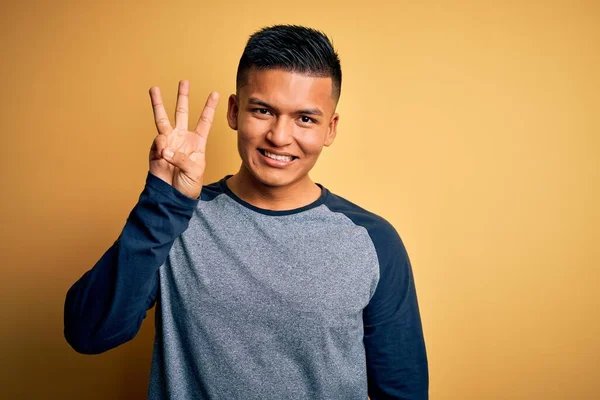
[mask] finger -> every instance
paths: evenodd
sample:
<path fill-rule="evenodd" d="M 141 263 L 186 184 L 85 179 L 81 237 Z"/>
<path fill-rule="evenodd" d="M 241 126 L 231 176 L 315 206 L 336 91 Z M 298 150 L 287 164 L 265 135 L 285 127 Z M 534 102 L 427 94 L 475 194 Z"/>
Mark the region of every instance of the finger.
<path fill-rule="evenodd" d="M 190 177 L 195 178 L 195 175 L 197 175 L 198 164 L 192 161 L 184 152 L 176 151 L 172 149 L 167 147 L 162 152 L 162 157 L 166 160 L 171 164 L 177 167 Z"/>
<path fill-rule="evenodd" d="M 160 90 L 158 86 L 153 86 L 149 91 L 153 108 L 154 118 L 157 129 L 160 134 L 168 135 L 172 130 L 166 111 L 165 111 Z"/>
<path fill-rule="evenodd" d="M 151 147 L 150 154 L 150 160 L 161 159 L 162 157 L 161 155 L 163 150 L 168 144 L 168 140 L 166 135 L 159 134 L 155 138 Z"/>
<path fill-rule="evenodd" d="M 205 138 L 208 136 L 211 127 L 214 120 L 214 116 L 215 112 L 219 99 L 219 93 L 214 91 L 210 93 L 204 108 L 200 116 L 196 127 L 195 132 Z"/>
<path fill-rule="evenodd" d="M 186 80 L 179 81 L 178 94 L 175 115 L 175 128 L 186 131 L 188 130 L 189 101 L 189 82 Z"/>

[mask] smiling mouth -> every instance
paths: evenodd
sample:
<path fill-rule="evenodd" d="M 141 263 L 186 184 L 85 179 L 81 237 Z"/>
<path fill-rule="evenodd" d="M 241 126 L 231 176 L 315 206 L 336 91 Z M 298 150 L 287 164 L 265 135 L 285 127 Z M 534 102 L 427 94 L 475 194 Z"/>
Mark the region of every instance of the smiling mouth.
<path fill-rule="evenodd" d="M 277 161 L 290 162 L 297 158 L 296 156 L 280 155 L 275 154 L 267 151 L 263 149 L 258 149 L 259 152 L 264 156 Z"/>

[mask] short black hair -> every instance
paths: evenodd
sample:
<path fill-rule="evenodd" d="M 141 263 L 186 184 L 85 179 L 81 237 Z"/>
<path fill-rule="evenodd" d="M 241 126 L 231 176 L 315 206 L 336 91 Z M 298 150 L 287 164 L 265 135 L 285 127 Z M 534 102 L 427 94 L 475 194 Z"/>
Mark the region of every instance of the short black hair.
<path fill-rule="evenodd" d="M 317 77 L 331 77 L 333 85 L 332 95 L 337 105 L 341 92 L 342 73 L 339 57 L 330 40 L 323 32 L 309 27 L 294 25 L 273 25 L 259 30 L 250 36 L 239 62 L 236 79 L 236 90 L 239 94 L 240 88 L 246 84 L 249 70 L 253 68 L 262 69 L 281 69 Z"/>

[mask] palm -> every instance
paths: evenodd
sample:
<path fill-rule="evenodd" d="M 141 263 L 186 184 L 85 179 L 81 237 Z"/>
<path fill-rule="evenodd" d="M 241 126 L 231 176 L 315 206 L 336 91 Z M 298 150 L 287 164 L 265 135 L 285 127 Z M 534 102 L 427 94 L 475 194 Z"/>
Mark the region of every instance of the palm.
<path fill-rule="evenodd" d="M 206 138 L 201 136 L 195 132 L 174 128 L 170 133 L 166 134 L 166 147 L 179 151 L 187 155 L 193 161 L 200 164 L 204 161 L 204 151 L 206 147 Z M 158 154 L 154 151 L 151 151 L 150 156 L 150 164 L 151 168 L 165 168 L 174 173 L 178 168 L 170 164 Z"/>
<path fill-rule="evenodd" d="M 218 103 L 218 93 L 213 92 L 208 98 L 197 125 L 194 131 L 188 131 L 189 82 L 185 81 L 180 81 L 175 116 L 175 127 L 171 126 L 166 113 L 158 87 L 151 88 L 150 92 L 154 113 L 155 121 L 158 132 L 150 151 L 149 158 L 150 172 L 173 186 L 181 192 L 193 198 L 197 197 L 201 189 L 205 166 L 205 153 L 208 134 L 214 118 L 215 109 Z M 184 168 L 177 167 L 163 157 L 163 151 L 167 148 L 174 150 L 179 157 L 184 157 L 185 161 Z"/>

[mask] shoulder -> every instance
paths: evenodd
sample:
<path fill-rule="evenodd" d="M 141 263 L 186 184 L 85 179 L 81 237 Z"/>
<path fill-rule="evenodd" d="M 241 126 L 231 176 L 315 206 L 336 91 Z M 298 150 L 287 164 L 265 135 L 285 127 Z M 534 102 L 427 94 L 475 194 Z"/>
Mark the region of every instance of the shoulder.
<path fill-rule="evenodd" d="M 399 235 L 397 231 L 391 223 L 383 217 L 358 205 L 350 200 L 329 191 L 328 195 L 325 201 L 324 205 L 334 212 L 342 213 L 355 224 L 364 227 L 368 232 L 377 248 L 379 244 L 387 244 L 400 241 Z"/>
<path fill-rule="evenodd" d="M 225 177 L 220 180 L 204 185 L 203 185 L 200 197 L 200 201 L 210 201 L 215 199 L 219 195 L 224 193 L 224 188 L 223 186 Z"/>

